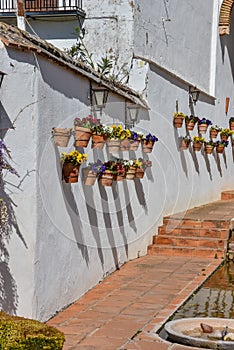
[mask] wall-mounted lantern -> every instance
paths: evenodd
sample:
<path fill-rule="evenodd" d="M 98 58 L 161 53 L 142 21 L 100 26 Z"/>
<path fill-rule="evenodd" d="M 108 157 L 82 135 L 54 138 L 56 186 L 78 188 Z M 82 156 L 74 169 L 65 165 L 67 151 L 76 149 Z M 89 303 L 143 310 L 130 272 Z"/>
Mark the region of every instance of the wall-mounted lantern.
<path fill-rule="evenodd" d="M 135 124 L 138 118 L 140 107 L 139 105 L 135 104 L 131 103 L 133 104 L 128 103 L 130 104 L 126 104 L 125 122 L 125 126 L 130 127 L 134 127 Z"/>
<path fill-rule="evenodd" d="M 106 87 L 102 86 L 92 87 L 92 85 L 90 85 L 90 92 L 91 104 L 95 107 L 93 108 L 103 110 L 101 109 L 105 108 L 108 96 L 109 91 Z"/>
<path fill-rule="evenodd" d="M 7 73 L 3 73 L 5 72 L 0 71 L 0 89 L 2 84 L 3 79 L 6 74 Z"/>
<path fill-rule="evenodd" d="M 200 90 L 195 87 L 191 86 L 189 88 L 189 93 L 190 101 L 191 99 L 194 104 L 195 106 L 197 101 L 198 101 L 200 93 Z"/>

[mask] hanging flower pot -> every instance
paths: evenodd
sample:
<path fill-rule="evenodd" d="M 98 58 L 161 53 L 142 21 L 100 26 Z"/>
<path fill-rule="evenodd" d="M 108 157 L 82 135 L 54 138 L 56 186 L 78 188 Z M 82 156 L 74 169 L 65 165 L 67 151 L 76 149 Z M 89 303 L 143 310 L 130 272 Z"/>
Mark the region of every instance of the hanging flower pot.
<path fill-rule="evenodd" d="M 93 171 L 89 169 L 85 169 L 84 172 L 84 185 L 91 186 L 93 186 L 95 183 L 97 176 L 97 174 L 92 172 Z"/>
<path fill-rule="evenodd" d="M 108 147 L 108 151 L 113 154 L 115 154 L 119 152 L 120 148 L 120 140 L 118 139 L 110 139 L 106 141 L 107 147 Z"/>
<path fill-rule="evenodd" d="M 234 148 L 234 139 L 232 139 L 232 148 Z"/>
<path fill-rule="evenodd" d="M 139 168 L 136 168 L 135 178 L 139 178 L 140 179 L 144 177 L 144 172 L 145 174 L 144 169 L 137 167 Z"/>
<path fill-rule="evenodd" d="M 63 165 L 62 172 L 64 181 L 67 183 L 74 183 L 78 182 L 79 170 L 79 166 L 71 163 L 66 163 L 66 161 Z"/>
<path fill-rule="evenodd" d="M 198 142 L 193 142 L 193 150 L 196 151 L 200 151 L 202 146 L 202 143 Z"/>
<path fill-rule="evenodd" d="M 210 129 L 210 138 L 212 139 L 217 138 L 218 134 L 218 130 L 212 129 Z"/>
<path fill-rule="evenodd" d="M 128 170 L 126 172 L 126 179 L 129 180 L 134 180 L 136 171 L 136 168 L 132 166 L 130 166 Z"/>
<path fill-rule="evenodd" d="M 190 144 L 191 140 L 192 139 L 188 136 L 184 136 L 186 137 L 183 137 L 181 141 L 181 146 L 179 147 L 183 150 L 187 150 Z"/>
<path fill-rule="evenodd" d="M 207 132 L 208 126 L 207 124 L 202 124 L 198 125 L 198 132 L 201 134 L 205 134 Z"/>
<path fill-rule="evenodd" d="M 100 176 L 98 180 L 99 184 L 99 185 L 104 186 L 112 186 L 113 180 L 113 173 L 111 171 L 107 170 L 106 169 L 105 173 L 104 173 Z"/>
<path fill-rule="evenodd" d="M 173 124 L 175 128 L 181 128 L 183 124 L 183 121 L 186 117 L 186 115 L 181 112 L 175 112 L 174 115 Z"/>
<path fill-rule="evenodd" d="M 140 143 L 140 141 L 138 140 L 134 141 L 136 140 L 130 140 L 130 145 L 129 150 L 133 151 L 137 151 Z"/>
<path fill-rule="evenodd" d="M 224 151 L 225 146 L 223 145 L 217 145 L 216 148 L 217 153 L 223 153 Z"/>
<path fill-rule="evenodd" d="M 122 141 L 121 139 L 120 146 L 120 150 L 123 151 L 128 151 L 130 147 L 130 140 L 128 139 L 123 139 Z"/>
<path fill-rule="evenodd" d="M 91 131 L 90 129 L 78 126 L 75 126 L 75 146 L 78 147 L 87 147 L 90 139 L 91 137 Z"/>
<path fill-rule="evenodd" d="M 55 128 L 55 126 L 52 130 L 53 138 L 54 138 L 54 142 L 56 146 L 65 147 L 67 146 L 71 135 L 71 129 L 69 128 Z"/>
<path fill-rule="evenodd" d="M 103 135 L 92 134 L 92 148 L 97 149 L 102 149 L 104 145 L 105 141 L 105 139 Z"/>
<path fill-rule="evenodd" d="M 201 118 L 203 119 L 198 120 L 198 132 L 201 134 L 205 134 L 207 131 L 208 127 L 211 123 L 211 121 L 205 118 Z"/>
<path fill-rule="evenodd" d="M 123 181 L 125 179 L 125 175 L 119 174 L 120 175 L 116 175 L 114 179 L 116 181 Z"/>
<path fill-rule="evenodd" d="M 185 122 L 186 126 L 186 130 L 191 131 L 193 130 L 195 125 L 198 120 L 198 117 L 191 115 L 190 117 L 186 117 Z"/>
<path fill-rule="evenodd" d="M 212 154 L 214 147 L 214 145 L 205 143 L 205 153 L 208 154 Z"/>
<path fill-rule="evenodd" d="M 228 141 L 228 136 L 223 134 L 221 134 L 220 137 L 221 141 Z"/>
<path fill-rule="evenodd" d="M 83 154 L 75 150 L 68 153 L 62 152 L 61 160 L 63 163 L 62 169 L 63 179 L 68 183 L 73 183 L 78 182 L 79 168 L 82 163 L 87 160 L 87 154 Z"/>
<path fill-rule="evenodd" d="M 231 117 L 229 120 L 229 124 L 230 130 L 234 131 L 234 117 Z"/>

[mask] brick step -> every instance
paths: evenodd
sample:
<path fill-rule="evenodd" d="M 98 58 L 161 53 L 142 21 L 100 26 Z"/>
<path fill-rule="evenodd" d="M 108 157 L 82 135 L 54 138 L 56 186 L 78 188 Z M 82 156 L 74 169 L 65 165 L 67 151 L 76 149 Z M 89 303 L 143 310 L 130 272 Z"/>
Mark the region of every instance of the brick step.
<path fill-rule="evenodd" d="M 226 251 L 218 249 L 200 248 L 196 248 L 196 249 L 189 247 L 173 247 L 165 245 L 152 245 L 148 246 L 148 254 L 151 255 L 175 256 L 193 257 L 197 257 L 218 258 L 224 258 L 226 254 Z"/>
<path fill-rule="evenodd" d="M 198 237 L 191 237 L 177 236 L 165 235 L 163 236 L 154 236 L 153 239 L 153 244 L 162 245 L 169 245 L 173 247 L 186 247 L 201 248 L 205 248 L 220 249 L 224 250 L 227 245 L 227 240 L 223 239 L 219 239 Z"/>
<path fill-rule="evenodd" d="M 225 200 L 234 199 L 234 191 L 230 190 L 228 191 L 223 191 L 221 194 L 221 200 Z"/>
<path fill-rule="evenodd" d="M 182 219 L 174 217 L 165 217 L 163 220 L 163 226 L 167 226 L 168 229 L 178 228 L 183 228 L 187 227 L 195 229 L 198 228 L 202 228 L 213 229 L 211 228 L 229 229 L 230 227 L 230 222 L 223 220 L 200 220 Z"/>
<path fill-rule="evenodd" d="M 170 235 L 174 236 L 193 237 L 215 238 L 218 239 L 228 239 L 229 237 L 229 229 L 223 228 L 205 228 L 183 227 L 179 227 L 172 229 L 167 226 L 163 225 L 158 228 L 158 236 Z"/>

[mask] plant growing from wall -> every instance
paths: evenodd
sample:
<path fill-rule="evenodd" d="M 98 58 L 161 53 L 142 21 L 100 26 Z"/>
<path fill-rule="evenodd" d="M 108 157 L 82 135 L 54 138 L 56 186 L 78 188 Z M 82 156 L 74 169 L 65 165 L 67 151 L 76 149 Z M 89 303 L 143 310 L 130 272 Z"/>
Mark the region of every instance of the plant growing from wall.
<path fill-rule="evenodd" d="M 77 37 L 76 43 L 69 49 L 64 49 L 65 53 L 74 59 L 80 60 L 90 67 L 98 72 L 102 76 L 106 76 L 110 79 L 114 81 L 122 82 L 127 80 L 129 75 L 129 70 L 126 68 L 128 63 L 124 63 L 119 69 L 117 65 L 118 57 L 113 58 L 106 55 L 102 57 L 99 61 L 95 62 L 93 59 L 93 53 L 89 52 L 84 42 L 84 38 L 86 33 L 84 28 L 81 29 L 78 27 L 75 28 L 75 33 Z"/>

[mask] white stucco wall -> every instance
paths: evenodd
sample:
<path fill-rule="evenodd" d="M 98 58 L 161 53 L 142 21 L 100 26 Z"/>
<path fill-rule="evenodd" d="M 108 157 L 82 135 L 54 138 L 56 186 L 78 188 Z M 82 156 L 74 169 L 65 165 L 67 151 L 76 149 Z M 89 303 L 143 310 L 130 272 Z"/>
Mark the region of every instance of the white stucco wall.
<path fill-rule="evenodd" d="M 24 65 L 18 61 L 25 59 L 25 54 L 21 52 L 17 52 L 18 62 L 14 57 L 16 52 L 12 49 L 12 56 L 9 57 L 2 43 L 0 49 L 0 54 L 1 70 L 7 73 L 3 81 L 0 94 L 1 106 L 1 127 L 4 128 L 13 125 L 15 129 L 0 130 L 1 136 L 9 148 L 13 159 L 12 164 L 20 175 L 20 179 L 10 174 L 4 174 L 4 187 L 0 186 L 0 195 L 8 204 L 10 216 L 10 228 L 7 233 L 7 241 L 2 237 L 0 238 L 1 256 L 0 277 L 1 285 L 1 299 L 0 297 L 1 308 L 10 313 L 19 313 L 32 318 L 33 313 L 32 300 L 35 286 L 34 283 L 34 267 L 36 232 L 36 154 L 35 125 L 37 115 L 35 106 L 38 97 L 36 91 L 36 76 L 34 68 L 29 59 Z M 5 246 L 5 252 L 2 251 Z"/>
<path fill-rule="evenodd" d="M 152 154 L 147 155 L 154 165 L 147 172 L 145 178 L 137 182 L 126 181 L 110 188 L 89 187 L 83 186 L 81 172 L 79 182 L 72 185 L 61 182 L 60 152 L 73 149 L 73 139 L 65 149 L 55 147 L 51 138 L 51 127 L 72 127 L 74 118 L 89 115 L 89 81 L 41 57 L 5 48 L 0 49 L 2 70 L 9 72 L 4 81 L 6 90 L 0 89 L 1 102 L 11 121 L 19 114 L 15 124 L 15 130 L 9 130 L 5 136 L 21 176 L 20 180 L 12 179 L 14 186 L 23 180 L 20 188 L 10 187 L 10 195 L 18 206 L 15 210 L 20 230 L 27 244 L 27 250 L 16 234 L 12 234 L 8 245 L 10 270 L 16 284 L 19 304 L 15 306 L 18 314 L 46 320 L 59 310 L 77 299 L 125 261 L 146 253 L 147 247 L 162 221 L 163 216 L 219 199 L 221 191 L 233 188 L 233 151 L 229 145 L 224 154 L 207 156 L 200 152 L 180 151 L 178 137 L 185 135 L 185 128 L 176 130 L 173 126 L 173 116 L 177 99 L 179 110 L 189 115 L 188 96 L 189 81 L 203 89 L 195 109 L 196 116 L 206 117 L 222 127 L 227 127 L 230 115 L 234 114 L 233 91 L 233 66 L 234 61 L 233 34 L 220 40 L 215 22 L 218 14 L 214 2 L 192 1 L 181 1 L 180 5 L 168 1 L 130 2 L 126 1 L 104 2 L 87 0 L 85 4 L 87 15 L 85 23 L 87 45 L 97 59 L 110 49 L 120 57 L 120 62 L 132 63 L 130 82 L 131 86 L 144 93 L 150 107 L 149 113 L 141 111 L 135 130 L 156 134 L 160 138 Z M 124 100 L 111 94 L 101 120 L 106 124 L 124 122 Z M 86 150 L 90 163 L 93 159 L 108 160 L 106 149 L 96 152 L 89 145 Z M 128 158 L 143 157 L 140 148 L 135 154 L 126 152 L 120 157 Z M 231 97 L 229 113 L 225 115 L 225 97 Z M 131 61 L 133 53 L 143 59 Z M 215 94 L 216 101 L 203 92 Z M 164 72 L 155 62 L 169 70 Z M 177 79 L 172 73 L 179 75 L 183 80 Z M 144 57 L 153 61 L 147 63 Z M 190 136 L 197 134 L 195 129 Z M 162 18 L 171 20 L 162 22 Z"/>

